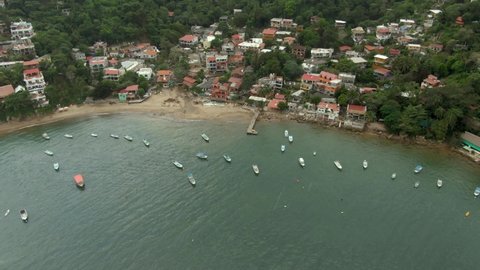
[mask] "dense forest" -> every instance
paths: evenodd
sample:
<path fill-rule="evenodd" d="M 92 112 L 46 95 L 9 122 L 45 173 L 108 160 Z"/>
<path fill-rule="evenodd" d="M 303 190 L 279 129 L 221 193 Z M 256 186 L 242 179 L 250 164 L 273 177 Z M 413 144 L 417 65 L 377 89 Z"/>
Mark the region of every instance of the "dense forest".
<path fill-rule="evenodd" d="M 151 0 L 69 0 L 61 1 L 9 0 L 6 8 L 0 11 L 0 20 L 9 25 L 10 21 L 21 19 L 32 22 L 37 33 L 33 40 L 38 55 L 50 54 L 52 62 L 42 62 L 41 68 L 48 83 L 46 93 L 51 103 L 64 105 L 82 102 L 89 94 L 100 98 L 112 88 L 118 86 L 93 77 L 83 63 L 75 62 L 71 55 L 73 46 L 85 52 L 95 41 L 102 40 L 111 44 L 134 41 L 148 41 L 162 50 L 159 59 L 153 64 L 157 67 L 181 68 L 173 65 L 177 61 L 167 61 L 177 56 L 170 54 L 170 48 L 176 45 L 179 37 L 189 32 L 190 26 L 195 25 L 207 26 L 217 21 L 221 15 L 229 15 L 229 27 L 223 30 L 233 33 L 242 27 L 248 37 L 255 36 L 274 17 L 291 18 L 305 28 L 297 37 L 301 44 L 308 47 L 331 47 L 336 48 L 340 45 L 354 45 L 348 33 L 355 26 L 370 27 L 407 18 L 422 21 L 429 9 L 437 8 L 442 10 L 434 25 L 422 36 L 422 44 L 439 43 L 444 45 L 443 53 L 415 55 L 404 52 L 392 62 L 393 76 L 387 80 L 374 77 L 371 69 L 357 69 L 344 59 L 320 67 L 330 71 L 355 73 L 360 85 L 377 87 L 384 90 L 365 95 L 343 89 L 336 95 L 341 106 L 351 103 L 368 105 L 370 121 L 382 120 L 391 133 L 404 134 L 411 136 L 422 135 L 432 139 L 445 140 L 458 131 L 478 129 L 480 86 L 480 1 L 435 1 L 409 0 L 405 1 L 383 0 L 318 0 L 191 0 L 173 1 Z M 299 62 L 289 54 L 275 52 L 261 56 L 247 55 L 247 63 L 254 68 L 255 74 L 245 78 L 250 84 L 258 77 L 273 72 L 283 75 L 292 81 L 298 79 L 302 72 L 298 68 Z M 0 121 L 10 117 L 27 116 L 33 113 L 26 98 L 16 94 L 0 106 Z M 0 83 L 18 85 L 21 81 L 20 68 L 0 71 Z M 419 84 L 429 73 L 440 77 L 445 87 L 432 89 L 420 90 Z M 341 33 L 332 25 L 335 19 L 347 20 L 347 28 Z M 465 23 L 464 27 L 457 27 L 454 22 L 458 16 L 462 16 Z M 133 74 L 119 83 L 126 84 L 138 80 Z M 398 48 L 392 41 L 383 45 L 387 48 Z M 321 19 L 312 25 L 310 21 L 311 16 L 317 16 Z M 233 9 L 241 9 L 244 11 L 233 16 Z M 70 13 L 67 17 L 61 12 L 67 8 Z M 18 102 L 24 106 L 12 106 Z"/>

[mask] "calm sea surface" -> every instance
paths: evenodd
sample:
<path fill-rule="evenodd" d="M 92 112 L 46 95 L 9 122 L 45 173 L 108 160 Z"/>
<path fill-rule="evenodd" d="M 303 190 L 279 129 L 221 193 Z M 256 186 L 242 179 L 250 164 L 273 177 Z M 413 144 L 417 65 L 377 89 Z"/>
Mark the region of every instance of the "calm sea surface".
<path fill-rule="evenodd" d="M 181 121 L 138 114 L 95 117 L 80 121 L 37 127 L 0 138 L 0 269 L 478 269 L 480 264 L 480 199 L 474 199 L 473 190 L 480 182 L 480 168 L 451 153 L 400 144 L 373 137 L 366 137 L 298 123 L 257 123 L 258 136 L 245 136 L 247 122 Z M 84 174 L 86 187 L 83 191 L 76 188 L 71 177 L 78 173 Z M 25 224 L 18 218 L 21 207 L 28 210 L 29 222 Z M 195 189 L 187 182 L 187 172 L 192 172 L 197 181 Z M 208 161 L 199 160 L 194 154 L 201 151 L 208 152 Z M 289 144 L 283 134 L 287 128 L 294 137 L 294 142 Z M 186 169 L 180 171 L 172 163 L 173 159 L 182 162 Z M 261 175 L 255 176 L 251 166 L 254 162 L 259 165 Z M 413 168 L 420 163 L 425 169 L 419 174 L 414 176 Z M 210 143 L 205 143 L 199 135 L 204 132 L 210 136 Z M 439 190 L 435 185 L 437 178 L 443 179 L 445 185 Z M 344 171 L 338 171 L 332 162 L 339 159 Z M 226 152 L 233 160 L 230 165 L 221 157 Z M 306 167 L 302 169 L 297 160 L 300 156 L 305 159 Z M 368 170 L 361 169 L 363 159 L 369 160 Z M 53 171 L 53 162 L 60 162 L 60 172 Z M 42 140 L 42 132 L 48 132 L 52 140 Z M 146 148 L 141 141 L 145 138 L 151 142 L 150 148 Z M 123 139 L 124 134 L 133 136 L 133 143 Z M 45 149 L 54 151 L 53 158 L 44 154 Z M 74 134 L 74 139 L 63 138 L 64 133 Z M 287 144 L 285 154 L 280 151 L 280 144 Z M 120 135 L 118 140 L 108 137 L 112 133 Z M 389 179 L 393 172 L 397 172 L 397 180 Z M 417 190 L 412 187 L 417 180 L 421 184 Z M 98 138 L 90 137 L 91 132 L 99 133 Z M 463 216 L 466 211 L 472 212 L 469 218 Z M 11 214 L 3 215 L 8 208 Z"/>

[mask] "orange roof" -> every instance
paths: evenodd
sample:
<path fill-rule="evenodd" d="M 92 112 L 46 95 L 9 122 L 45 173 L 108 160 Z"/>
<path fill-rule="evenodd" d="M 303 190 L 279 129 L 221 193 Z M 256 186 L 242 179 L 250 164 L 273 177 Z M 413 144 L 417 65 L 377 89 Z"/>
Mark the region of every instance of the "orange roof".
<path fill-rule="evenodd" d="M 31 75 L 40 73 L 40 70 L 37 68 L 33 68 L 35 69 L 28 69 L 23 71 L 23 74 L 26 75 Z"/>
<path fill-rule="evenodd" d="M 157 51 L 153 49 L 147 49 L 143 52 L 146 54 L 151 56 L 155 56 L 157 55 Z"/>
<path fill-rule="evenodd" d="M 4 98 L 14 93 L 14 89 L 12 85 L 5 85 L 0 87 L 0 98 Z"/>
<path fill-rule="evenodd" d="M 186 35 L 184 36 L 179 39 L 180 41 L 191 42 L 198 39 L 197 38 L 197 37 L 193 35 Z"/>
<path fill-rule="evenodd" d="M 29 66 L 38 65 L 39 63 L 40 62 L 36 59 L 28 61 L 24 61 L 23 66 Z"/>
<path fill-rule="evenodd" d="M 189 76 L 185 76 L 183 79 L 183 82 L 188 85 L 193 85 L 196 81 L 195 79 Z"/>
<path fill-rule="evenodd" d="M 367 107 L 362 105 L 358 105 L 348 104 L 347 107 L 347 112 L 354 113 L 365 114 L 367 110 Z"/>
<path fill-rule="evenodd" d="M 139 90 L 139 86 L 137 85 L 129 85 L 131 86 L 127 86 L 125 89 L 118 91 L 121 93 L 133 92 L 137 92 Z"/>
<path fill-rule="evenodd" d="M 341 52 L 345 52 L 353 49 L 352 48 L 352 47 L 347 45 L 343 45 L 339 47 L 339 49 Z"/>
<path fill-rule="evenodd" d="M 321 71 L 320 73 L 320 77 L 324 78 L 328 80 L 333 80 L 338 79 L 338 76 L 336 74 L 324 71 Z"/>
<path fill-rule="evenodd" d="M 329 103 L 324 102 L 320 102 L 317 106 L 317 108 L 332 109 L 330 110 L 337 111 L 337 113 L 340 109 L 340 108 L 339 104 Z"/>
<path fill-rule="evenodd" d="M 275 35 L 277 31 L 277 29 L 273 28 L 266 28 L 268 29 L 264 29 L 262 33 L 264 34 L 262 35 Z"/>
<path fill-rule="evenodd" d="M 303 74 L 302 77 L 302 81 L 318 81 L 320 80 L 320 76 L 317 74 Z"/>
<path fill-rule="evenodd" d="M 278 104 L 281 102 L 285 102 L 285 100 L 274 99 L 272 100 L 268 103 L 268 108 L 271 109 L 278 109 Z"/>
<path fill-rule="evenodd" d="M 385 68 L 379 67 L 375 67 L 374 70 L 375 73 L 382 74 L 380 75 L 386 76 L 390 74 L 390 70 Z"/>
<path fill-rule="evenodd" d="M 157 72 L 157 76 L 170 76 L 172 73 L 172 71 L 170 70 L 158 70 Z"/>
<path fill-rule="evenodd" d="M 120 70 L 116 69 L 105 69 L 104 72 L 105 75 L 118 75 L 120 74 Z"/>

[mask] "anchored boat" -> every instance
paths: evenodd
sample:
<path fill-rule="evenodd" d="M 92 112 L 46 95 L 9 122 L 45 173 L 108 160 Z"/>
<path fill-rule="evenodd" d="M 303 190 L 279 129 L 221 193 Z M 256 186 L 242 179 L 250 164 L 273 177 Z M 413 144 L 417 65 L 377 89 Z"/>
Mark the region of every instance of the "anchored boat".
<path fill-rule="evenodd" d="M 423 169 L 424 168 L 420 165 L 417 165 L 414 170 L 414 174 L 415 172 L 416 174 L 421 172 Z"/>
<path fill-rule="evenodd" d="M 289 136 L 289 134 L 288 130 L 285 130 L 284 132 L 284 136 L 287 137 Z"/>
<path fill-rule="evenodd" d="M 49 150 L 45 150 L 44 153 L 49 156 L 53 156 L 53 152 Z"/>
<path fill-rule="evenodd" d="M 443 181 L 441 179 L 437 179 L 437 183 L 436 184 L 438 188 L 441 188 L 443 185 Z"/>
<path fill-rule="evenodd" d="M 124 139 L 130 142 L 134 139 L 130 136 L 126 135 L 125 134 Z"/>
<path fill-rule="evenodd" d="M 367 160 L 364 160 L 363 163 L 363 168 L 366 169 L 367 169 L 368 165 L 368 164 Z"/>
<path fill-rule="evenodd" d="M 226 162 L 230 163 L 232 161 L 231 157 L 226 154 L 223 155 L 223 156 Z"/>
<path fill-rule="evenodd" d="M 305 162 L 303 158 L 301 156 L 298 160 L 301 167 L 305 167 Z"/>
<path fill-rule="evenodd" d="M 200 159 L 206 160 L 208 157 L 207 153 L 203 152 L 200 152 L 195 155 Z"/>
<path fill-rule="evenodd" d="M 20 212 L 20 216 L 22 221 L 26 223 L 27 221 L 28 223 L 28 214 L 26 210 L 27 209 L 21 209 Z"/>
<path fill-rule="evenodd" d="M 391 175 L 391 179 L 394 180 L 396 177 L 396 173 L 394 173 Z"/>
<path fill-rule="evenodd" d="M 119 139 L 119 136 L 115 134 L 110 134 L 110 138 L 111 137 L 115 139 Z"/>
<path fill-rule="evenodd" d="M 59 163 L 54 163 L 53 166 L 55 171 L 59 171 Z"/>
<path fill-rule="evenodd" d="M 150 145 L 150 143 L 145 139 L 144 138 L 143 142 L 146 147 L 149 147 Z"/>
<path fill-rule="evenodd" d="M 342 170 L 343 169 L 342 166 L 338 160 L 337 160 L 335 161 L 334 162 L 334 163 L 337 168 L 337 169 Z"/>
<path fill-rule="evenodd" d="M 173 163 L 177 168 L 182 169 L 183 169 L 183 165 L 177 161 L 174 161 Z"/>
<path fill-rule="evenodd" d="M 73 135 L 69 134 L 65 134 L 64 137 L 66 138 L 73 139 Z"/>
<path fill-rule="evenodd" d="M 192 173 L 190 173 L 187 175 L 188 179 L 188 180 L 192 186 L 195 186 L 196 185 L 196 181 L 195 178 L 194 178 Z"/>
<path fill-rule="evenodd" d="M 78 174 L 73 177 L 73 178 L 76 185 L 78 187 L 83 189 L 85 186 L 83 176 L 80 174 Z"/>
<path fill-rule="evenodd" d="M 50 138 L 47 133 L 43 133 L 42 136 L 45 140 L 49 140 Z"/>
<path fill-rule="evenodd" d="M 201 137 L 207 142 L 209 142 L 209 138 L 204 132 L 202 135 L 201 133 Z"/>
<path fill-rule="evenodd" d="M 286 147 L 284 146 L 286 145 L 281 145 L 281 152 L 285 152 Z"/>
<path fill-rule="evenodd" d="M 477 188 L 474 190 L 474 196 L 477 197 L 480 195 L 480 186 L 479 187 L 475 187 Z"/>
<path fill-rule="evenodd" d="M 259 168 L 257 164 L 253 164 L 252 166 L 253 170 L 256 175 L 259 175 Z"/>
<path fill-rule="evenodd" d="M 291 135 L 288 136 L 288 141 L 291 143 L 293 143 L 293 136 Z"/>

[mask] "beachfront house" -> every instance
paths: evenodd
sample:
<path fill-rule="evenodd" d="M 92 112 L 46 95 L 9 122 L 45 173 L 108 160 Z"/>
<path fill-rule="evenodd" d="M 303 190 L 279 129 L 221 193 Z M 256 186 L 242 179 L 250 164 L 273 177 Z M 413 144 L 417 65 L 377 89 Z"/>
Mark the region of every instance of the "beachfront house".
<path fill-rule="evenodd" d="M 347 116 L 346 114 L 347 119 L 354 121 L 364 121 L 366 120 L 367 112 L 367 107 L 362 105 L 358 105 L 348 104 L 347 107 Z"/>
<path fill-rule="evenodd" d="M 9 85 L 0 86 L 0 103 L 2 103 L 6 97 L 7 97 L 13 94 L 14 93 L 14 89 L 12 85 L 11 84 Z"/>
<path fill-rule="evenodd" d="M 169 87 L 171 79 L 172 79 L 173 73 L 171 70 L 158 70 L 157 73 L 157 83 L 163 87 L 164 88 L 165 88 Z"/>
<path fill-rule="evenodd" d="M 138 74 L 136 75 L 143 77 L 149 81 L 153 76 L 154 74 L 152 69 L 150 68 L 140 68 L 136 73 Z"/>
<path fill-rule="evenodd" d="M 309 73 L 305 73 L 307 74 L 303 74 L 301 79 L 300 90 L 306 91 L 308 91 L 306 92 L 315 90 L 315 88 L 318 82 L 320 82 L 320 78 L 319 74 Z"/>
<path fill-rule="evenodd" d="M 278 105 L 283 102 L 284 103 L 286 104 L 287 102 L 285 98 L 285 95 L 277 93 L 276 93 L 273 99 L 268 103 L 267 108 L 270 110 L 277 110 L 279 109 Z"/>
<path fill-rule="evenodd" d="M 97 73 L 108 67 L 108 62 L 107 57 L 103 56 L 98 56 L 100 57 L 91 57 L 88 62 L 90 68 L 93 73 Z"/>
<path fill-rule="evenodd" d="M 120 76 L 122 76 L 124 72 L 123 73 L 123 69 L 107 68 L 108 69 L 104 69 L 103 72 L 104 73 L 103 78 L 104 80 L 117 81 L 119 80 Z"/>
<path fill-rule="evenodd" d="M 474 134 L 469 132 L 466 132 L 461 135 L 463 146 L 464 144 L 463 149 L 465 150 L 477 160 L 477 161 L 480 160 L 480 137 Z"/>
<path fill-rule="evenodd" d="M 323 120 L 327 120 L 334 121 L 338 119 L 340 111 L 340 106 L 339 104 L 323 102 L 321 102 L 317 105 L 317 109 L 316 111 L 317 117 Z"/>
<path fill-rule="evenodd" d="M 130 85 L 123 89 L 118 92 L 118 97 L 120 102 L 126 102 L 130 100 L 133 100 L 138 98 L 139 90 L 140 90 L 138 85 Z"/>

